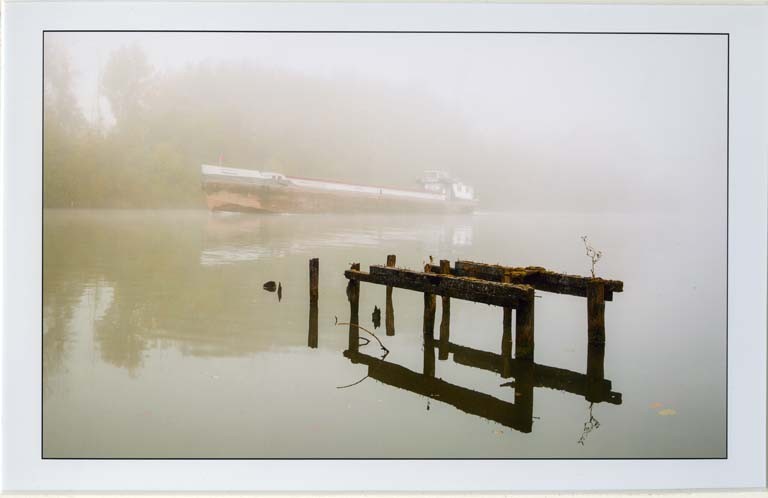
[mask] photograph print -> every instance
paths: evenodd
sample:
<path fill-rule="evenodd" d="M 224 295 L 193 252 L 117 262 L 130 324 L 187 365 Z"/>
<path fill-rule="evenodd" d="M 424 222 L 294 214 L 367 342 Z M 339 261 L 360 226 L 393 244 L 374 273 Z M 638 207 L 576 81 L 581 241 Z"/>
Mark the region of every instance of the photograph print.
<path fill-rule="evenodd" d="M 728 163 L 728 35 L 665 33 L 405 32 L 192 32 L 48 31 L 43 34 L 43 131 L 42 457 L 46 459 L 143 458 L 328 459 L 726 459 L 726 414 Z"/>

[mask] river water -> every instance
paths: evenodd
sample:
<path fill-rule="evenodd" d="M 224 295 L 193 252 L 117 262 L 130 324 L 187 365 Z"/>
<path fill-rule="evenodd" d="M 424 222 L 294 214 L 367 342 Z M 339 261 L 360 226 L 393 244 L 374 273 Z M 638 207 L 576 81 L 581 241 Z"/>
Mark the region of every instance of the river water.
<path fill-rule="evenodd" d="M 725 220 L 697 223 L 693 214 L 642 214 L 482 213 L 468 216 L 232 215 L 193 211 L 46 211 L 44 225 L 43 360 L 43 452 L 45 457 L 434 458 L 726 457 L 726 309 Z M 597 275 L 624 281 L 624 290 L 607 303 L 604 376 L 598 397 L 584 392 L 588 352 L 585 298 L 537 292 L 535 314 L 535 372 L 513 363 L 514 377 L 497 369 L 502 333 L 502 310 L 494 306 L 451 300 L 450 352 L 422 340 L 423 299 L 419 293 L 395 289 L 393 296 L 394 336 L 385 333 L 385 288 L 362 283 L 360 301 L 360 326 L 374 333 L 386 349 L 362 329 L 357 353 L 349 353 L 348 321 L 350 312 L 343 272 L 351 263 L 384 264 L 388 254 L 396 254 L 398 266 L 419 269 L 430 259 L 462 259 L 521 266 L 534 265 L 568 273 L 588 275 L 590 264 L 579 236 L 585 234 L 605 254 L 597 266 Z M 317 337 L 309 329 L 308 259 L 321 260 Z M 269 280 L 281 283 L 281 296 L 261 288 Z M 381 327 L 376 328 L 371 317 L 376 305 L 381 309 Z M 436 336 L 442 311 L 438 297 Z"/>

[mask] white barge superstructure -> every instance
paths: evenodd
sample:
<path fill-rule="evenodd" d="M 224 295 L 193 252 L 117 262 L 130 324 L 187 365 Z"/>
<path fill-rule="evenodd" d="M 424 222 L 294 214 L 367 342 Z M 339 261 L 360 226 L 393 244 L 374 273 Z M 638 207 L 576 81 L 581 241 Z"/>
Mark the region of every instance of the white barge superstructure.
<path fill-rule="evenodd" d="M 219 211 L 286 213 L 343 212 L 412 212 L 465 213 L 472 212 L 477 204 L 473 188 L 440 171 L 426 171 L 420 181 L 422 189 L 404 189 L 288 176 L 278 173 L 209 165 L 201 165 L 203 187 L 209 209 Z"/>

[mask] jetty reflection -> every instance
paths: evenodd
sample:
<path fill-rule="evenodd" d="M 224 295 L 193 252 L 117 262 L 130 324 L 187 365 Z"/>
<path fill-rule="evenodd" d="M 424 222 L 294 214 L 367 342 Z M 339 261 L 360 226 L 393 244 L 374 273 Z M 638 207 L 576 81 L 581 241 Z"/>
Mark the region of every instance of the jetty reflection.
<path fill-rule="evenodd" d="M 586 364 L 586 374 L 536 363 L 533 359 L 533 289 L 528 287 L 489 285 L 487 294 L 474 290 L 485 284 L 475 279 L 440 280 L 451 271 L 447 261 L 441 261 L 438 275 L 427 275 L 405 270 L 395 270 L 395 256 L 389 256 L 386 267 L 371 267 L 371 274 L 395 271 L 406 276 L 400 281 L 382 278 L 378 281 L 361 272 L 358 262 L 346 274 L 349 278 L 346 291 L 350 307 L 348 347 L 342 354 L 354 364 L 362 364 L 368 367 L 366 376 L 386 384 L 453 406 L 466 413 L 482 417 L 524 433 L 532 432 L 534 388 L 554 389 L 582 397 L 592 405 L 597 403 L 622 404 L 622 394 L 612 390 L 612 383 L 604 377 L 605 344 L 603 329 L 598 337 L 593 331 L 594 314 L 591 310 L 588 317 L 589 337 Z M 420 373 L 386 359 L 387 354 L 379 358 L 360 351 L 361 330 L 374 334 L 359 325 L 360 282 L 366 280 L 386 285 L 387 335 L 394 335 L 394 310 L 392 302 L 392 285 L 424 292 L 423 345 L 423 367 Z M 450 297 L 500 305 L 503 310 L 503 326 L 500 354 L 450 342 Z M 514 387 L 514 403 L 436 377 L 436 356 L 441 360 L 451 359 L 457 364 L 494 373 L 505 380 L 499 387 Z M 436 292 L 441 295 L 442 308 L 439 340 L 434 338 Z M 549 292 L 565 292 L 577 294 L 578 290 L 556 288 L 550 285 Z M 513 349 L 512 317 L 513 306 L 515 310 L 516 332 Z M 501 275 L 502 284 L 509 284 L 508 275 Z M 599 285 L 617 285 L 610 281 L 601 281 Z M 576 277 L 570 277 L 569 282 L 577 282 Z"/>
<path fill-rule="evenodd" d="M 622 393 L 612 392 L 612 382 L 597 374 L 600 369 L 588 369 L 588 375 L 564 369 L 539 364 L 526 360 L 519 360 L 494 353 L 475 349 L 452 343 L 445 344 L 425 336 L 423 370 L 419 373 L 403 366 L 359 351 L 359 334 L 350 327 L 349 348 L 342 353 L 354 364 L 362 364 L 368 367 L 367 376 L 382 383 L 412 392 L 455 407 L 464 412 L 490 420 L 524 433 L 532 432 L 534 393 L 534 388 L 546 388 L 558 390 L 581 396 L 591 403 L 607 403 L 617 405 L 622 403 Z M 502 385 L 515 388 L 515 401 L 511 402 L 446 381 L 435 376 L 435 352 L 438 348 L 448 351 L 455 363 L 496 373 L 503 379 L 515 379 Z M 604 347 L 591 345 L 588 358 L 604 358 Z"/>

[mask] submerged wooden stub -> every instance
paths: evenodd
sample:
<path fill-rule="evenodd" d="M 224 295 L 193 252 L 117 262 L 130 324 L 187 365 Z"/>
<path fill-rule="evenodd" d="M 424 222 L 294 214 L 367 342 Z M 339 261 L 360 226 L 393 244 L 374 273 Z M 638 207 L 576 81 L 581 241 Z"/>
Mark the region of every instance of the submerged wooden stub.
<path fill-rule="evenodd" d="M 356 281 L 385 285 L 464 300 L 499 306 L 507 306 L 516 307 L 522 303 L 532 301 L 534 297 L 534 288 L 528 285 L 506 284 L 486 281 L 478 279 L 452 276 L 433 273 L 426 273 L 410 270 L 373 265 L 367 273 L 352 269 L 345 272 L 346 278 Z"/>
<path fill-rule="evenodd" d="M 438 352 L 438 358 L 441 360 L 446 360 L 449 353 L 447 347 L 445 347 L 450 339 L 450 297 L 441 296 L 442 303 L 441 308 L 441 318 L 439 340 L 440 346 Z M 440 274 L 450 274 L 450 262 L 447 260 L 440 260 Z"/>
<path fill-rule="evenodd" d="M 348 299 L 350 303 L 349 336 L 349 340 L 348 349 L 352 351 L 359 351 L 359 306 L 360 282 L 355 280 L 350 279 L 346 290 Z M 360 263 L 355 263 L 351 265 L 351 271 L 359 271 L 360 267 Z"/>
<path fill-rule="evenodd" d="M 385 323 L 386 336 L 395 336 L 393 301 L 392 300 L 392 293 L 393 289 L 392 286 L 387 286 L 386 289 Z M 386 266 L 389 267 L 396 267 L 396 255 L 388 255 Z"/>
<path fill-rule="evenodd" d="M 434 293 L 424 292 L 424 304 L 423 327 L 423 331 L 425 338 L 429 337 L 430 339 L 434 338 L 434 327 L 436 308 L 436 298 Z M 428 268 L 425 268 L 425 272 L 428 272 Z"/>
<path fill-rule="evenodd" d="M 605 302 L 605 287 L 604 283 L 596 279 L 588 283 L 587 287 L 588 329 L 588 342 L 591 344 L 605 344 L 605 322 L 604 318 Z"/>

